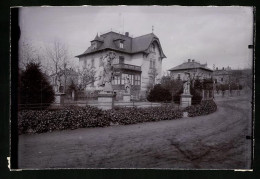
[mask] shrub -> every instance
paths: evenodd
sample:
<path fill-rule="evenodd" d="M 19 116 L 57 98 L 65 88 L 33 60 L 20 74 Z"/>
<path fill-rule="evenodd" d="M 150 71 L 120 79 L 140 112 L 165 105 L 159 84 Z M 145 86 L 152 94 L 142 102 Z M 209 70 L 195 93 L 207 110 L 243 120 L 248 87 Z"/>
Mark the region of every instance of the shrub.
<path fill-rule="evenodd" d="M 190 106 L 185 108 L 184 111 L 187 111 L 189 117 L 193 117 L 198 116 L 205 115 L 215 112 L 217 110 L 217 106 L 213 100 L 208 100 L 206 101 L 202 101 L 201 104 Z"/>
<path fill-rule="evenodd" d="M 19 93 L 20 103 L 23 104 L 29 105 L 30 108 L 33 104 L 33 107 L 41 106 L 40 107 L 44 106 L 45 107 L 49 106 L 54 100 L 54 91 L 52 87 L 49 83 L 47 79 L 45 74 L 41 72 L 40 67 L 40 65 L 35 63 L 29 63 L 26 67 L 25 71 L 22 71 L 19 85 L 20 89 Z"/>
<path fill-rule="evenodd" d="M 55 110 L 51 111 L 47 110 L 24 110 L 19 112 L 18 119 L 18 124 L 19 134 L 28 133 L 41 133 L 56 130 L 72 129 L 90 127 L 103 127 L 108 126 L 112 123 L 116 123 L 124 125 L 150 121 L 155 121 L 176 119 L 182 117 L 182 110 L 175 110 L 171 107 L 161 107 L 139 108 L 118 108 L 111 110 L 103 111 L 95 107 L 88 106 L 86 107 L 79 107 L 71 106 L 61 110 Z"/>
<path fill-rule="evenodd" d="M 151 102 L 156 102 L 167 101 L 171 101 L 171 95 L 169 91 L 161 86 L 162 85 L 158 84 L 156 85 L 151 89 L 149 94 L 148 95 L 147 100 Z"/>
<path fill-rule="evenodd" d="M 171 107 L 172 106 L 168 106 L 166 107 L 159 107 L 139 108 L 135 108 L 137 107 L 129 108 L 119 108 L 115 110 L 111 110 L 107 111 L 107 115 L 108 115 L 111 121 L 111 122 L 120 124 L 124 125 L 152 121 L 170 120 L 174 119 L 181 118 L 183 114 L 181 110 L 176 110 Z"/>

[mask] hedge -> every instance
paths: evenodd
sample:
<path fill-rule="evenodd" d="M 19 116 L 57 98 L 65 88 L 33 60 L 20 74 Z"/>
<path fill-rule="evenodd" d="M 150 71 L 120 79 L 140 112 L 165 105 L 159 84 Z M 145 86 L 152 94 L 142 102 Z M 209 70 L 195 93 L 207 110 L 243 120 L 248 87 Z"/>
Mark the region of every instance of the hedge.
<path fill-rule="evenodd" d="M 61 110 L 23 110 L 18 113 L 18 130 L 19 134 L 30 133 L 39 133 L 50 132 L 56 130 L 75 129 L 79 128 L 92 127 L 103 127 L 108 126 L 114 123 L 117 123 L 122 125 L 139 123 L 142 122 L 155 121 L 175 119 L 182 117 L 182 110 L 174 110 L 170 107 L 161 107 L 139 108 L 118 108 L 111 110 L 104 111 L 95 107 L 90 106 L 84 107 L 79 107 L 71 106 Z"/>
<path fill-rule="evenodd" d="M 172 108 L 172 106 L 159 107 L 139 108 L 133 107 L 132 108 L 122 107 L 123 108 L 118 107 L 114 109 L 104 111 L 95 107 L 89 106 L 85 107 L 71 106 L 64 108 L 66 109 L 52 110 L 25 110 L 19 111 L 18 116 L 18 134 L 33 133 L 39 133 L 50 132 L 56 130 L 75 129 L 79 128 L 94 127 L 104 127 L 109 126 L 112 124 L 117 124 L 124 125 L 140 123 L 145 122 L 167 120 L 171 120 L 181 118 L 183 117 L 183 111 L 187 111 L 189 117 L 205 115 L 215 112 L 218 108 L 213 100 L 211 101 L 203 101 L 198 105 L 189 106 L 183 110 L 177 109 Z"/>
<path fill-rule="evenodd" d="M 213 100 L 205 100 L 207 101 L 202 101 L 200 104 L 191 106 L 185 108 L 184 111 L 187 111 L 189 117 L 193 117 L 198 116 L 205 115 L 215 112 L 217 110 L 217 106 Z"/>

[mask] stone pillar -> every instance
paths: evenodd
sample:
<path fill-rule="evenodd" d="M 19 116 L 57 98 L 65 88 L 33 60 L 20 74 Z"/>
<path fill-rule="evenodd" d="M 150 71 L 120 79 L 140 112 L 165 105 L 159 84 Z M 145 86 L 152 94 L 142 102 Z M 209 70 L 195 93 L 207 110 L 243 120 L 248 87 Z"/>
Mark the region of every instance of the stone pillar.
<path fill-rule="evenodd" d="M 59 105 L 58 106 L 65 104 L 64 103 L 65 94 L 63 93 L 55 93 L 55 105 Z"/>
<path fill-rule="evenodd" d="M 188 94 L 181 94 L 181 98 L 180 103 L 181 107 L 185 107 L 183 108 L 190 106 L 191 106 L 192 99 L 192 95 Z"/>
<path fill-rule="evenodd" d="M 123 96 L 123 101 L 126 102 L 130 102 L 131 100 L 131 94 L 129 93 L 124 93 Z"/>
<path fill-rule="evenodd" d="M 105 110 L 113 109 L 114 105 L 115 94 L 112 92 L 105 92 L 103 91 L 99 93 L 98 96 L 98 108 Z"/>

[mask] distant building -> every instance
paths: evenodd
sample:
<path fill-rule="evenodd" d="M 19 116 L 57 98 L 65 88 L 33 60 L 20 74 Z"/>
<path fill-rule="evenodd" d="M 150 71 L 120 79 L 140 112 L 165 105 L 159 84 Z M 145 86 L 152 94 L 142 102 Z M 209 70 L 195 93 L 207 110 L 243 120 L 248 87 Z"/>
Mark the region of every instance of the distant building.
<path fill-rule="evenodd" d="M 232 84 L 242 85 L 243 87 L 248 86 L 248 82 L 249 84 L 252 80 L 252 70 L 248 69 L 231 69 L 231 67 L 227 66 L 229 67 L 224 68 L 224 67 L 220 69 L 218 68 L 215 69 L 213 73 L 213 77 L 214 79 L 217 84 Z"/>
<path fill-rule="evenodd" d="M 112 84 L 115 92 L 119 95 L 121 95 L 125 89 L 124 88 L 125 81 L 127 76 L 129 77 L 131 82 L 132 87 L 131 94 L 137 97 L 142 97 L 146 96 L 147 89 L 150 83 L 156 83 L 160 80 L 162 72 L 162 59 L 166 57 L 163 52 L 159 39 L 156 35 L 152 33 L 137 37 L 134 38 L 129 36 L 129 33 L 122 34 L 111 31 L 98 36 L 98 34 L 91 42 L 91 46 L 87 48 L 85 52 L 77 56 L 79 59 L 80 68 L 95 68 L 96 72 L 96 78 L 98 78 L 98 71 L 101 64 L 100 57 L 105 55 L 109 51 L 114 51 L 117 55 L 118 58 L 112 63 L 115 69 L 115 76 Z M 93 83 L 87 86 L 86 90 L 101 90 L 98 86 L 98 80 Z"/>
<path fill-rule="evenodd" d="M 213 77 L 216 83 L 221 84 L 228 84 L 230 80 L 230 75 L 231 77 L 232 72 L 230 67 L 224 68 L 224 67 L 220 69 L 218 67 L 214 70 L 213 74 Z"/>
<path fill-rule="evenodd" d="M 181 64 L 168 70 L 169 71 L 171 76 L 176 79 L 181 79 L 182 81 L 185 76 L 185 72 L 189 72 L 191 76 L 192 80 L 193 79 L 199 78 L 197 79 L 211 78 L 212 76 L 213 70 L 207 67 L 207 64 L 200 64 L 200 63 L 195 61 L 195 60 L 188 59 L 188 61 Z"/>

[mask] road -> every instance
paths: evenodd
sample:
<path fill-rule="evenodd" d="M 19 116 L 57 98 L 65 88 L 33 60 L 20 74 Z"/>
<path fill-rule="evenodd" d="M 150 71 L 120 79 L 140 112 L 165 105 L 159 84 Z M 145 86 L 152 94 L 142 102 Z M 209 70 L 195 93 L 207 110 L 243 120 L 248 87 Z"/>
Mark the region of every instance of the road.
<path fill-rule="evenodd" d="M 250 168 L 251 158 L 251 143 L 246 137 L 250 132 L 251 108 L 248 98 L 233 98 L 217 100 L 218 110 L 214 113 L 204 116 L 165 121 L 144 123 L 125 126 L 112 126 L 104 128 L 90 128 L 61 131 L 55 131 L 51 133 L 28 135 L 19 135 L 19 141 L 18 164 L 20 168 L 126 168 L 163 168 L 186 169 L 243 169 Z"/>

